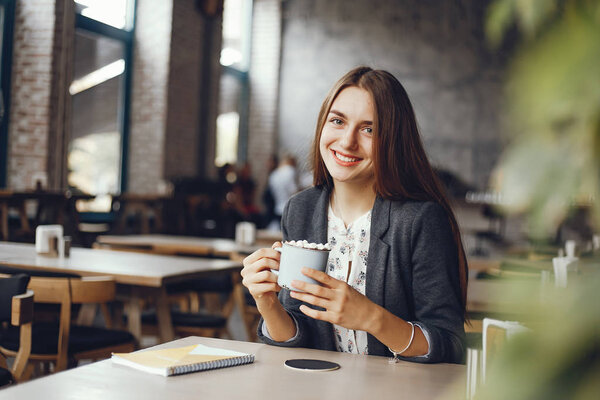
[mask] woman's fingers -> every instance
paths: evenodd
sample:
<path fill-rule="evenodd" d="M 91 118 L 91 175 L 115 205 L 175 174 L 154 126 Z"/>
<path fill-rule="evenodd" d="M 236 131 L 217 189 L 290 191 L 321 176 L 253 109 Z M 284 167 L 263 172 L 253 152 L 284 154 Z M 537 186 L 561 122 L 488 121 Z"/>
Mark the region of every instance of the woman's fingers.
<path fill-rule="evenodd" d="M 329 317 L 329 313 L 326 311 L 321 311 L 313 309 L 305 305 L 301 305 L 299 308 L 300 311 L 306 315 L 312 318 L 325 321 L 331 322 L 331 318 Z"/>
<path fill-rule="evenodd" d="M 263 248 L 254 252 L 243 260 L 244 267 L 241 272 L 242 280 L 242 284 L 247 287 L 252 296 L 256 299 L 267 293 L 280 292 L 280 288 L 277 284 L 277 275 L 270 270 L 279 270 L 279 263 L 280 253 L 270 248 Z"/>
<path fill-rule="evenodd" d="M 315 284 L 311 284 L 306 282 L 297 280 L 294 280 L 291 282 L 292 288 L 300 290 L 311 294 L 318 297 L 330 299 L 334 296 L 332 289 L 319 285 Z"/>
<path fill-rule="evenodd" d="M 279 252 L 270 248 L 262 248 L 247 256 L 243 261 L 244 266 L 250 265 L 263 258 L 269 258 L 275 260 L 279 263 L 280 256 Z"/>
<path fill-rule="evenodd" d="M 316 296 L 309 293 L 299 292 L 295 291 L 291 291 L 290 296 L 301 301 L 309 304 L 327 309 L 330 307 L 330 300 L 325 298 Z"/>
<path fill-rule="evenodd" d="M 258 260 L 251 264 L 245 265 L 241 272 L 242 277 L 245 277 L 249 275 L 255 274 L 261 271 L 266 270 L 279 270 L 279 261 L 268 258 L 263 258 Z"/>
<path fill-rule="evenodd" d="M 246 287 L 249 283 L 250 284 L 265 282 L 272 282 L 277 283 L 277 275 L 273 273 L 269 270 L 264 270 L 257 273 L 249 275 L 243 279 L 243 283 Z"/>
<path fill-rule="evenodd" d="M 327 287 L 338 287 L 342 282 L 328 275 L 324 272 L 320 271 L 310 268 L 304 267 L 301 272 L 306 276 L 313 279 L 318 282 L 319 282 Z"/>
<path fill-rule="evenodd" d="M 270 283 L 257 283 L 249 286 L 248 289 L 251 295 L 255 298 L 259 298 L 267 293 L 274 292 L 278 292 L 282 289 L 275 283 Z"/>

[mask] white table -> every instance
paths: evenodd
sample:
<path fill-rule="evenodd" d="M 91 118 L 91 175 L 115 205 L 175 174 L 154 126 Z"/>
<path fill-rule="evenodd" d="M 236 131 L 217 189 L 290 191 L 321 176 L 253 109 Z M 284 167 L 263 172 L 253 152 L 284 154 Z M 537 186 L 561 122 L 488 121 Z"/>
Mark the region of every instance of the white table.
<path fill-rule="evenodd" d="M 430 365 L 404 362 L 390 365 L 385 357 L 355 355 L 317 350 L 281 348 L 263 344 L 194 337 L 189 337 L 158 346 L 155 348 L 178 347 L 201 343 L 206 345 L 255 354 L 255 362 L 251 364 L 170 377 L 154 375 L 112 363 L 109 359 L 0 390 L 0 399 L 58 399 L 62 400 L 77 399 L 98 400 L 139 399 L 149 400 L 156 399 L 279 399 L 291 400 L 300 399 L 366 399 L 379 400 L 403 398 L 424 400 L 442 398 L 464 398 L 465 366 L 453 364 L 434 364 Z M 329 372 L 306 372 L 289 369 L 282 364 L 289 358 L 316 358 L 340 363 L 341 369 Z"/>
<path fill-rule="evenodd" d="M 221 256 L 228 257 L 239 254 L 250 254 L 265 245 L 242 245 L 230 239 L 216 238 L 209 238 L 156 234 L 148 234 L 146 235 L 102 235 L 97 237 L 94 247 L 115 250 L 133 251 L 167 255 Z"/>
<path fill-rule="evenodd" d="M 38 256 L 33 245 L 7 242 L 0 242 L 0 265 L 21 269 L 74 274 L 82 276 L 112 276 L 119 285 L 128 291 L 128 320 L 129 330 L 139 339 L 141 335 L 141 317 L 140 298 L 147 296 L 154 298 L 156 302 L 159 335 L 162 341 L 172 340 L 174 336 L 166 289 L 167 284 L 203 277 L 212 273 L 235 272 L 241 269 L 241 264 L 237 261 L 167 256 L 77 248 L 72 248 L 70 257 L 66 258 Z"/>

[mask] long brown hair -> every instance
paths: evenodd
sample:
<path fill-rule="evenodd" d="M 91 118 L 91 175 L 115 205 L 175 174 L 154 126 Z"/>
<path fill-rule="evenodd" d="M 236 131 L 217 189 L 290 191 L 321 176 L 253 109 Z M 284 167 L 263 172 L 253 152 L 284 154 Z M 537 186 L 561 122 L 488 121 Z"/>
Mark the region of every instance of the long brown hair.
<path fill-rule="evenodd" d="M 322 131 L 332 104 L 339 93 L 344 89 L 351 86 L 360 88 L 370 93 L 374 103 L 376 116 L 373 122 L 373 160 L 375 181 L 374 186 L 375 192 L 384 199 L 397 200 L 433 201 L 441 205 L 447 213 L 458 252 L 459 277 L 463 310 L 466 308 L 468 270 L 465 252 L 457 222 L 445 193 L 444 189 L 429 162 L 424 149 L 417 125 L 413 107 L 403 86 L 393 75 L 386 71 L 372 69 L 368 67 L 357 67 L 346 74 L 331 88 L 320 109 L 312 152 L 314 186 L 322 185 L 333 189 L 333 179 L 327 170 L 320 153 L 319 144 Z"/>

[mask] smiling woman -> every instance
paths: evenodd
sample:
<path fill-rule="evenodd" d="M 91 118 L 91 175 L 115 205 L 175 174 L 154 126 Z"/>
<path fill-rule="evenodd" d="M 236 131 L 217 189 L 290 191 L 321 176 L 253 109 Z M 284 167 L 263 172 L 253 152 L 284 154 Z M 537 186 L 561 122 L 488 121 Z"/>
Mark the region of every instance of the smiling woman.
<path fill-rule="evenodd" d="M 412 106 L 402 85 L 389 72 L 360 67 L 347 72 L 331 89 L 320 110 L 313 147 L 314 186 L 292 197 L 286 206 L 282 219 L 283 240 L 304 240 L 317 243 L 329 242 L 331 248 L 325 273 L 304 267 L 303 273 L 320 284 L 292 281 L 292 291 L 277 287 L 277 277 L 270 269 L 279 269 L 279 253 L 272 249 L 261 249 L 244 259 L 243 281 L 256 301 L 257 307 L 263 318 L 258 333 L 262 340 L 272 345 L 306 347 L 362 354 L 389 355 L 417 362 L 463 362 L 467 266 L 458 226 L 441 186 L 428 161 L 419 134 Z"/>
<path fill-rule="evenodd" d="M 320 152 L 327 169 L 337 185 L 363 185 L 373 178 L 373 167 L 371 159 L 372 153 L 372 140 L 374 113 L 373 103 L 370 95 L 366 90 L 355 87 L 348 87 L 339 93 L 333 104 L 322 130 L 319 146 Z"/>

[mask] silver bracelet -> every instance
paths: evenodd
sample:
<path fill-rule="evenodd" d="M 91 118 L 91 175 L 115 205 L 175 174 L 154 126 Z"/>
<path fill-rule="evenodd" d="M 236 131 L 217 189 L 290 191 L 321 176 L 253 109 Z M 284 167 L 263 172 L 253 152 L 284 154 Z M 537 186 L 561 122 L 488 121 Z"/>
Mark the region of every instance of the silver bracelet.
<path fill-rule="evenodd" d="M 411 345 L 413 341 L 415 333 L 415 327 L 413 323 L 412 322 L 406 321 L 407 323 L 411 325 L 411 334 L 410 339 L 408 343 L 401 351 L 397 352 L 388 347 L 388 349 L 393 355 L 393 357 L 389 359 L 389 363 L 396 363 L 400 361 L 398 357 L 408 349 Z"/>

